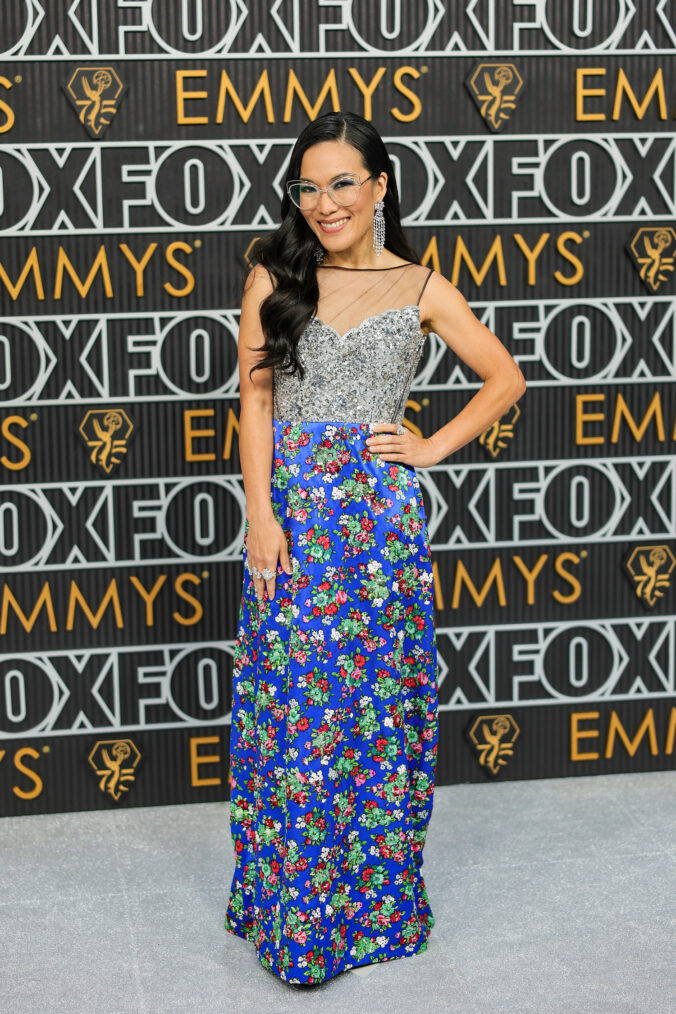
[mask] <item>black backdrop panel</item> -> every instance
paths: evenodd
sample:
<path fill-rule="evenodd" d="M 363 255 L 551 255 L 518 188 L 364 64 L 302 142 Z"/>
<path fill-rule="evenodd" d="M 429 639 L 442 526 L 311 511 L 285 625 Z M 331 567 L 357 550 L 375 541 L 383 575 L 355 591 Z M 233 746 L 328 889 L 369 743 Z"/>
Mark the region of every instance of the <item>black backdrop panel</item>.
<path fill-rule="evenodd" d="M 676 333 L 674 320 L 676 28 L 662 2 L 428 3 L 368 2 L 225 5 L 215 0 L 134 3 L 4 0 L 0 34 L 0 811 L 12 815 L 227 799 L 233 649 L 241 585 L 245 500 L 239 456 L 237 346 L 241 284 L 253 240 L 277 224 L 282 183 L 293 141 L 306 123 L 329 109 L 354 109 L 376 124 L 392 155 L 406 231 L 423 260 L 451 279 L 520 364 L 529 386 L 524 398 L 486 433 L 434 467 L 419 470 L 433 550 L 441 712 L 437 783 L 656 770 L 673 767 L 676 735 L 676 502 Z M 481 384 L 434 333 L 427 342 L 406 409 L 406 425 L 428 435 L 459 411 Z"/>

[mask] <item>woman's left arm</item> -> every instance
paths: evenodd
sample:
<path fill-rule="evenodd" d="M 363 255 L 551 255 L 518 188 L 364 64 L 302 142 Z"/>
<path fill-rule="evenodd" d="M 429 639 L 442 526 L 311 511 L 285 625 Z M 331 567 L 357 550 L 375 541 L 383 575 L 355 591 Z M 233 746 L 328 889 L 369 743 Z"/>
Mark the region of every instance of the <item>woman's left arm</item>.
<path fill-rule="evenodd" d="M 457 415 L 428 438 L 436 449 L 436 459 L 440 461 L 475 438 L 507 411 L 524 393 L 526 385 L 522 372 L 503 344 L 474 314 L 464 297 L 453 283 L 435 271 L 431 277 L 423 295 L 425 307 L 421 307 L 421 315 L 432 331 L 439 335 L 464 363 L 483 379 L 483 385 Z"/>
<path fill-rule="evenodd" d="M 439 335 L 464 363 L 483 379 L 483 385 L 463 408 L 448 422 L 429 437 L 421 438 L 408 431 L 403 436 L 390 436 L 397 428 L 392 424 L 374 424 L 373 431 L 381 430 L 367 441 L 371 451 L 379 453 L 382 460 L 400 461 L 423 467 L 438 463 L 482 433 L 518 400 L 526 389 L 525 379 L 519 367 L 497 336 L 479 321 L 456 286 L 435 270 L 426 285 L 420 307 L 421 321 L 427 329 Z"/>

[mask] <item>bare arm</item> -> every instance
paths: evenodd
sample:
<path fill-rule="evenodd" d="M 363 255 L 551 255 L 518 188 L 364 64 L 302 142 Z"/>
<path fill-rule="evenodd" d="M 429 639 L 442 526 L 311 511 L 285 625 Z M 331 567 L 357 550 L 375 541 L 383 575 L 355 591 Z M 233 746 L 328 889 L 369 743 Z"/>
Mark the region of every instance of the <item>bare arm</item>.
<path fill-rule="evenodd" d="M 435 450 L 435 457 L 438 462 L 479 435 L 519 399 L 526 389 L 525 380 L 520 369 L 500 340 L 477 318 L 456 286 L 438 272 L 434 272 L 423 294 L 425 304 L 424 317 L 429 329 L 440 336 L 462 361 L 484 380 L 483 385 L 457 415 L 428 438 Z"/>
<path fill-rule="evenodd" d="M 407 429 L 403 435 L 396 435 L 396 425 L 392 423 L 378 423 L 373 426 L 376 435 L 367 439 L 368 449 L 379 454 L 381 460 L 399 462 L 425 467 L 436 464 L 478 436 L 520 398 L 527 386 L 519 367 L 500 340 L 477 318 L 456 286 L 435 270 L 424 291 L 420 306 L 421 322 L 426 329 L 439 335 L 445 342 L 484 382 L 481 388 L 453 418 L 428 438 L 421 438 Z"/>
<path fill-rule="evenodd" d="M 262 358 L 262 354 L 251 349 L 263 344 L 264 339 L 259 316 L 260 305 L 273 289 L 267 270 L 256 264 L 246 279 L 240 317 L 238 348 L 240 399 L 239 442 L 248 521 L 268 520 L 273 516 L 270 498 L 270 483 L 273 446 L 272 401 L 272 373 L 270 369 L 257 370 L 249 378 L 249 371 Z"/>
<path fill-rule="evenodd" d="M 246 502 L 248 562 L 251 568 L 276 570 L 278 557 L 287 573 L 292 573 L 284 531 L 273 515 L 271 500 L 271 474 L 274 445 L 272 396 L 272 369 L 257 370 L 249 377 L 250 368 L 262 358 L 262 354 L 251 349 L 262 345 L 264 341 L 259 312 L 260 305 L 273 289 L 268 272 L 261 265 L 256 265 L 247 276 L 242 301 L 238 345 L 238 356 L 240 391 L 239 445 Z M 261 599 L 266 588 L 270 598 L 274 598 L 275 578 L 266 579 L 253 577 L 257 595 Z"/>

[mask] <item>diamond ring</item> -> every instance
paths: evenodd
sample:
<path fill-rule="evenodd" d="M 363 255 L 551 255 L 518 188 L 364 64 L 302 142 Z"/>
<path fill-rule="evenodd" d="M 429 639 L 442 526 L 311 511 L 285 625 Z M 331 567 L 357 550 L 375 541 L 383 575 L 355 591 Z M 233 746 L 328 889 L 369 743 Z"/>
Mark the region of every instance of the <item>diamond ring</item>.
<path fill-rule="evenodd" d="M 397 428 L 396 433 L 399 435 L 403 435 L 405 432 L 405 428 L 403 425 L 399 424 Z"/>
<path fill-rule="evenodd" d="M 251 569 L 253 573 L 256 578 L 260 578 L 262 577 L 267 580 L 272 579 L 275 575 L 275 571 L 265 567 L 262 571 L 258 570 L 254 565 Z"/>

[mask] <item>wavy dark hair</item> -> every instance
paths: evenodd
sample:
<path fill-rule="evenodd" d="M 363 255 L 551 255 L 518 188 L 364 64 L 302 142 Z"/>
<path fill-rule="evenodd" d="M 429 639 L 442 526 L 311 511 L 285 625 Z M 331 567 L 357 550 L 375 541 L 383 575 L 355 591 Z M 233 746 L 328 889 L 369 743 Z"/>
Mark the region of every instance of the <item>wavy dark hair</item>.
<path fill-rule="evenodd" d="M 302 158 L 305 151 L 315 144 L 332 140 L 348 143 L 360 152 L 364 168 L 376 177 L 382 172 L 387 173 L 387 189 L 384 199 L 385 247 L 396 255 L 414 263 L 420 263 L 420 257 L 406 239 L 401 225 L 399 197 L 393 167 L 382 138 L 372 124 L 357 113 L 346 111 L 323 114 L 304 128 L 297 139 L 291 154 L 283 187 L 280 227 L 257 240 L 250 259 L 268 269 L 276 283 L 273 291 L 260 305 L 260 319 L 265 342 L 254 350 L 266 353 L 249 371 L 249 377 L 254 370 L 273 367 L 304 377 L 304 369 L 296 354 L 299 339 L 317 309 L 319 296 L 316 268 L 317 239 L 300 211 L 289 198 L 286 188 L 287 182 L 299 178 Z M 247 267 L 241 286 L 242 295 L 249 271 Z"/>

